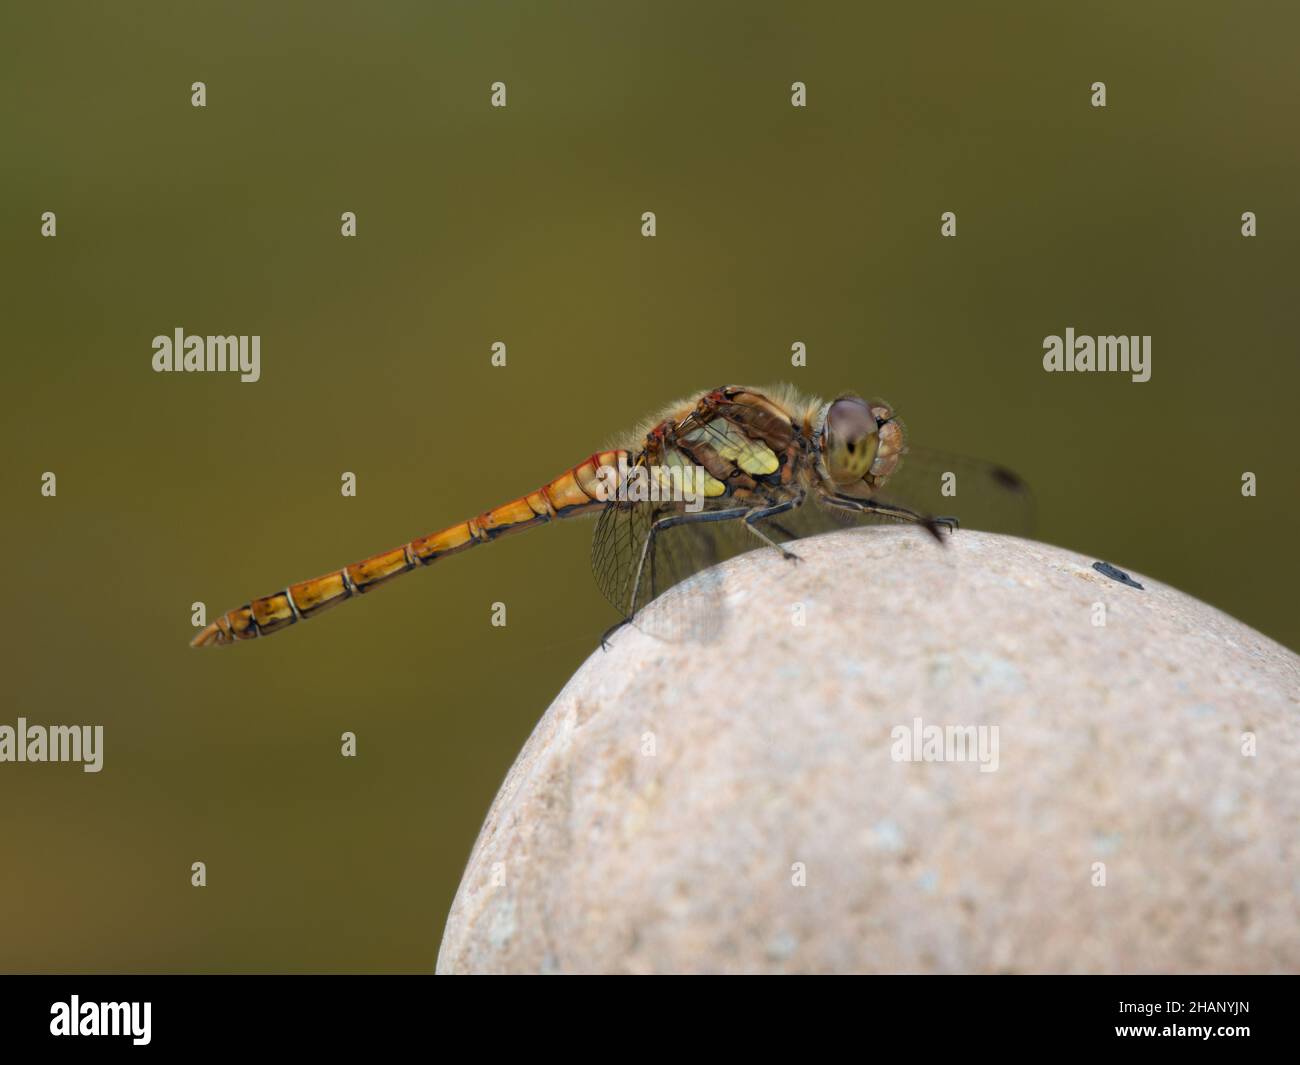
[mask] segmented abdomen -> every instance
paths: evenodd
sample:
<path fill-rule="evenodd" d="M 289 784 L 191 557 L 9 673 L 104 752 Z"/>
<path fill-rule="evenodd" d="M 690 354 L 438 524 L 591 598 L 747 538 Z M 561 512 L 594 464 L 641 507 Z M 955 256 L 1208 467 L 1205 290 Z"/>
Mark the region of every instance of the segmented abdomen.
<path fill-rule="evenodd" d="M 601 509 L 606 505 L 597 471 L 627 461 L 626 451 L 600 451 L 535 491 L 465 521 L 325 575 L 295 584 L 277 593 L 254 600 L 215 619 L 192 640 L 192 647 L 223 645 L 274 633 L 370 590 L 395 577 L 452 554 L 532 526 Z"/>

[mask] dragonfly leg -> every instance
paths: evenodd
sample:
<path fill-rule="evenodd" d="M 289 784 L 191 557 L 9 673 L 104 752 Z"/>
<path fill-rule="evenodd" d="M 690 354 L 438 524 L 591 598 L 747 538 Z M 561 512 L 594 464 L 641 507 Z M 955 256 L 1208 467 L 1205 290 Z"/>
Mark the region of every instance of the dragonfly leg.
<path fill-rule="evenodd" d="M 665 530 L 674 526 L 694 523 L 733 520 L 744 517 L 751 512 L 750 508 L 737 507 L 723 510 L 712 511 L 688 512 L 668 515 L 657 520 L 651 525 L 642 546 L 632 586 L 627 615 L 630 619 L 636 611 L 647 558 L 651 556 L 651 569 L 653 573 L 653 560 L 651 553 L 656 535 Z"/>
<path fill-rule="evenodd" d="M 921 525 L 939 542 L 943 542 L 942 529 L 950 532 L 958 526 L 957 519 L 952 517 L 929 517 L 900 506 L 873 499 L 862 500 L 844 496 L 833 496 L 826 500 L 832 506 L 861 513 L 874 513 Z"/>
<path fill-rule="evenodd" d="M 772 539 L 756 525 L 757 522 L 792 509 L 797 506 L 801 499 L 792 499 L 773 506 L 750 511 L 744 518 L 744 523 L 747 529 L 766 544 L 780 551 L 783 557 L 792 561 L 799 561 L 799 556 L 782 545 Z"/>

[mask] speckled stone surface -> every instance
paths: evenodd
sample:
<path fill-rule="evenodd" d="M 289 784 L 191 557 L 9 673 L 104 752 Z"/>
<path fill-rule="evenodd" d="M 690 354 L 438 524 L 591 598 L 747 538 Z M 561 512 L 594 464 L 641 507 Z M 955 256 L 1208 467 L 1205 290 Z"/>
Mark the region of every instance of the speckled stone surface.
<path fill-rule="evenodd" d="M 711 644 L 673 644 L 626 627 L 581 667 L 539 722 L 488 813 L 448 919 L 437 965 L 439 972 L 1300 972 L 1300 658 L 1214 608 L 1130 570 L 1141 591 L 1102 576 L 1089 558 L 1046 545 L 961 529 L 942 550 L 912 528 L 851 530 L 798 543 L 801 565 L 758 550 L 721 568 L 726 623 Z M 998 762 L 896 760 L 918 717 L 925 726 L 997 726 Z M 655 607 L 693 592 L 683 584 Z"/>

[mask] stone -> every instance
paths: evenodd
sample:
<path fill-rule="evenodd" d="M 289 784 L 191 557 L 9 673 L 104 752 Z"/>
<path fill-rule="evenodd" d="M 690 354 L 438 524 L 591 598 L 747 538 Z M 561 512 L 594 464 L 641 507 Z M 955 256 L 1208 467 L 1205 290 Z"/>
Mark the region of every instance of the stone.
<path fill-rule="evenodd" d="M 1094 570 L 1096 559 L 1026 540 L 959 529 L 942 548 L 913 527 L 855 529 L 796 542 L 800 564 L 757 549 L 667 593 L 650 611 L 701 601 L 700 579 L 718 581 L 726 614 L 712 641 L 672 643 L 627 626 L 594 652 L 551 704 L 507 776 L 481 830 L 448 918 L 436 968 L 441 973 L 1223 973 L 1300 971 L 1300 658 L 1226 614 L 1142 574 L 1129 573 L 1141 590 Z M 923 759 L 925 730 L 936 726 L 972 740 L 964 751 L 942 742 Z"/>

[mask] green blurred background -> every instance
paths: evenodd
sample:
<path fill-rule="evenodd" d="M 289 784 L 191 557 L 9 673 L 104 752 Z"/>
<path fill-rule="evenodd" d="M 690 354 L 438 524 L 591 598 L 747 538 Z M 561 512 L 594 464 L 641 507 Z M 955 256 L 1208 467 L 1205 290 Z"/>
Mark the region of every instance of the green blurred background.
<path fill-rule="evenodd" d="M 464 518 L 537 486 L 667 400 L 723 383 L 789 380 L 821 394 L 851 388 L 892 400 L 918 442 L 1010 463 L 1036 486 L 1042 538 L 1168 581 L 1297 648 L 1295 412 L 1300 153 L 1295 4 L 1163 4 L 467 3 L 6 5 L 0 17 L 4 375 L 5 708 L 0 720 L 105 725 L 105 770 L 96 776 L 67 765 L 0 765 L 0 970 L 431 970 L 451 897 L 489 802 L 531 727 L 613 618 L 588 574 L 589 523 L 554 526 L 459 557 L 275 640 L 204 653 L 189 651 L 191 602 L 217 612 Z M 262 335 L 262 381 L 151 372 L 151 337 L 174 330 Z M 1041 340 L 1065 331 L 1153 335 L 1153 379 L 1043 373 Z M 359 758 L 338 756 L 342 731 L 358 733 Z M 958 213 L 958 239 L 939 239 L 944 210 Z M 508 108 L 487 106 L 494 80 L 508 83 Z M 809 367 L 789 369 L 793 341 L 808 344 Z M 1088 106 L 1092 81 L 1106 81 L 1109 107 Z M 342 211 L 358 213 L 359 237 L 339 236 Z M 207 862 L 209 887 L 190 888 L 192 861 Z M 792 81 L 808 83 L 809 107 L 790 107 Z M 342 471 L 358 473 L 359 497 L 340 497 Z M 1242 211 L 1258 213 L 1259 237 L 1240 236 Z M 57 239 L 38 235 L 45 210 L 58 212 Z M 44 470 L 58 473 L 58 498 L 38 494 Z M 658 212 L 658 237 L 639 236 L 644 210 Z M 508 343 L 507 369 L 488 362 L 494 340 Z M 193 81 L 207 82 L 207 109 L 190 107 Z M 1240 496 L 1244 470 L 1259 475 L 1258 498 Z M 495 600 L 508 603 L 508 627 L 488 624 Z"/>

